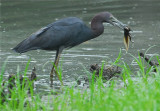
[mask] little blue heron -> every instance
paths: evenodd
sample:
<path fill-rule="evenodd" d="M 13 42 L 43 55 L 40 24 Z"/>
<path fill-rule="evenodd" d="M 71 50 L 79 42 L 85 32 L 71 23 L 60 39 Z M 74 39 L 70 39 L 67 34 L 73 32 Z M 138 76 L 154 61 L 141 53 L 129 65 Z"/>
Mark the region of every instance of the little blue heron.
<path fill-rule="evenodd" d="M 102 13 L 98 13 L 95 17 L 94 16 L 91 22 L 91 28 L 87 27 L 84 22 L 78 18 L 74 17 L 70 17 L 58 20 L 55 22 L 50 24 L 45 27 L 41 28 L 41 29 L 34 33 L 29 37 L 24 40 L 16 46 L 13 50 L 19 53 L 23 53 L 31 50 L 35 50 L 39 49 L 46 50 L 55 50 L 56 52 L 55 60 L 50 74 L 50 77 L 53 78 L 53 71 L 55 72 L 59 80 L 60 80 L 59 76 L 54 68 L 58 66 L 59 59 L 63 49 L 67 48 L 71 48 L 84 42 L 97 37 L 103 33 L 104 31 L 103 21 L 111 24 L 114 26 L 117 26 L 123 30 L 128 27 L 126 25 L 122 23 L 114 17 L 111 13 L 107 12 L 100 12 Z M 127 39 L 128 41 L 128 37 L 125 37 L 126 44 L 128 44 Z"/>

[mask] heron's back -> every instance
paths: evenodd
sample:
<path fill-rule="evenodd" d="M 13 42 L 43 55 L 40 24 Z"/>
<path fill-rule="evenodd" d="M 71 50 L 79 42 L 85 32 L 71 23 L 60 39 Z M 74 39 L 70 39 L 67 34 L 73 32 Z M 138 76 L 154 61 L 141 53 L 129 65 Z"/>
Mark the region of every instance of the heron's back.
<path fill-rule="evenodd" d="M 94 38 L 92 37 L 93 35 L 91 29 L 86 26 L 81 20 L 75 17 L 71 17 L 63 19 L 62 19 L 50 24 L 34 33 L 28 38 L 27 38 L 17 45 L 13 50 L 14 50 L 19 53 L 28 52 L 26 51 L 39 49 L 48 50 L 56 50 L 60 47 L 62 46 L 65 48 L 67 48 L 72 47 L 81 43 L 85 41 Z"/>

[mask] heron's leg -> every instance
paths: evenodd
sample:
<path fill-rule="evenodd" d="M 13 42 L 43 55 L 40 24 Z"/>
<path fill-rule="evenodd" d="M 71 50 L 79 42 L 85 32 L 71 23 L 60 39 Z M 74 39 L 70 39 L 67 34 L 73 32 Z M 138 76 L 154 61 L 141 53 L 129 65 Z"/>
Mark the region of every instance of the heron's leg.
<path fill-rule="evenodd" d="M 54 62 L 50 75 L 51 80 L 53 83 L 53 70 L 60 81 L 63 86 L 63 83 L 59 76 L 57 69 L 57 68 L 59 61 L 60 56 L 62 52 L 63 48 L 59 48 L 56 53 L 55 61 Z M 56 68 L 56 69 L 55 70 L 55 68 Z"/>
<path fill-rule="evenodd" d="M 53 78 L 53 74 L 55 66 L 56 66 L 58 54 L 58 52 L 57 50 L 54 63 L 52 69 L 51 68 L 50 78 Z"/>

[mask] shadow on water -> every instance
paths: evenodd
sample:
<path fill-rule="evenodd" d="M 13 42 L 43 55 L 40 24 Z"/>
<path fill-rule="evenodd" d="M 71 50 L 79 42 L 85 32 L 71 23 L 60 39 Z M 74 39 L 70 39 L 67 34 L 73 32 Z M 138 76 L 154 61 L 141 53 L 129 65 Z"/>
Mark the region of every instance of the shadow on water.
<path fill-rule="evenodd" d="M 159 22 L 160 14 L 160 2 L 156 0 L 148 0 L 144 1 L 138 0 L 130 1 L 126 0 L 122 1 L 118 0 L 111 0 L 107 1 L 103 0 L 99 1 L 95 0 L 83 1 L 70 0 L 66 1 L 66 0 L 43 1 L 35 0 L 27 2 L 25 0 L 23 1 L 12 2 L 3 0 L 0 5 L 1 9 L 0 34 L 0 59 L 1 65 L 7 57 L 9 58 L 5 72 L 5 77 L 12 73 L 16 73 L 18 64 L 20 68 L 20 73 L 23 73 L 26 64 L 29 58 L 31 58 L 31 62 L 29 67 L 28 74 L 31 74 L 31 69 L 35 66 L 37 70 L 39 81 L 36 82 L 36 86 L 38 90 L 45 91 L 49 91 L 49 74 L 54 60 L 55 52 L 41 51 L 39 50 L 35 51 L 31 51 L 20 55 L 13 52 L 11 49 L 24 39 L 40 28 L 46 25 L 59 19 L 71 16 L 79 17 L 81 19 L 89 26 L 92 18 L 96 13 L 104 11 L 109 11 L 122 22 L 130 26 L 133 31 L 132 33 L 134 42 L 135 42 L 132 47 L 132 43 L 128 52 L 137 57 L 138 51 L 143 51 L 143 52 L 151 46 L 156 45 L 153 49 L 148 52 L 150 54 L 159 53 L 160 44 L 160 35 L 159 31 L 160 27 L 160 20 Z M 123 38 L 123 32 L 117 28 L 113 28 L 111 25 L 105 24 L 105 29 L 104 34 L 97 38 L 86 42 L 80 45 L 69 50 L 64 51 L 60 60 L 60 67 L 62 67 L 63 76 L 63 80 L 66 85 L 74 83 L 73 81 L 81 75 L 85 75 L 90 65 L 94 63 L 101 63 L 102 60 L 109 61 L 114 61 L 118 55 L 120 48 L 122 48 L 122 59 L 130 65 L 134 66 L 133 58 L 128 54 L 127 55 L 124 49 Z M 56 77 L 54 77 L 54 83 L 56 87 L 59 87 L 60 83 Z"/>

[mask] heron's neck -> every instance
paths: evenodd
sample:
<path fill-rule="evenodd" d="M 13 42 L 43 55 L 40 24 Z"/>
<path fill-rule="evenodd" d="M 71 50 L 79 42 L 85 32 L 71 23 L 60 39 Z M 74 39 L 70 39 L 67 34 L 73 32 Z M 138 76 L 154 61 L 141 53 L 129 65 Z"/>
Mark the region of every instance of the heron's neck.
<path fill-rule="evenodd" d="M 104 22 L 101 18 L 100 16 L 96 16 L 92 19 L 91 24 L 91 29 L 93 30 L 94 34 L 96 37 L 100 35 L 104 32 L 104 28 L 103 23 Z"/>

